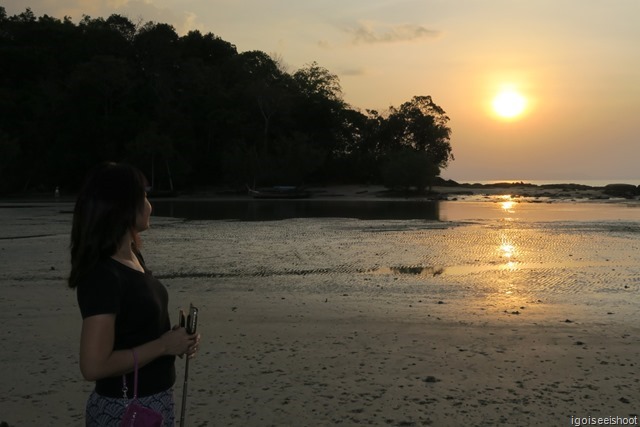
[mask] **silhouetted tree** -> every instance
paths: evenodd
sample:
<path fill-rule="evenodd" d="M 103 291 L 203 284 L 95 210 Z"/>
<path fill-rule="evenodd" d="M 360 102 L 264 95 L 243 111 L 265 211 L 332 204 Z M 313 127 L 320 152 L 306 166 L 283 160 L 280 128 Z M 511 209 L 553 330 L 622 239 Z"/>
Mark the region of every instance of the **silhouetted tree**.
<path fill-rule="evenodd" d="M 414 187 L 418 192 L 423 192 L 427 187 L 431 188 L 435 177 L 439 175 L 439 167 L 426 152 L 417 150 L 410 148 L 404 148 L 397 151 L 391 155 L 383 166 L 383 179 L 384 185 L 393 190 L 398 190 L 407 191 Z"/>
<path fill-rule="evenodd" d="M 449 161 L 453 160 L 452 151 L 449 140 L 451 131 L 447 124 L 449 119 L 443 109 L 434 103 L 430 96 L 416 96 L 412 100 L 401 105 L 398 109 L 391 107 L 389 117 L 387 118 L 388 136 L 392 151 L 396 148 L 402 148 L 407 147 L 426 152 L 434 163 L 441 168 L 446 167 Z"/>
<path fill-rule="evenodd" d="M 298 131 L 306 134 L 310 145 L 320 152 L 325 160 L 325 166 L 315 175 L 314 179 L 324 181 L 331 180 L 331 173 L 336 155 L 341 149 L 339 144 L 344 123 L 342 113 L 347 106 L 342 97 L 342 90 L 338 77 L 325 68 L 320 66 L 315 62 L 313 62 L 296 71 L 292 76 L 295 86 L 292 110 L 292 125 Z"/>
<path fill-rule="evenodd" d="M 382 182 L 396 154 L 406 149 L 425 154 L 430 162 L 443 169 L 452 159 L 447 115 L 428 97 L 417 97 L 384 115 L 372 110 L 357 111 L 344 102 L 339 77 L 314 61 L 291 74 L 282 67 L 282 60 L 257 50 L 239 53 L 234 45 L 212 34 L 192 31 L 181 37 L 170 24 L 133 22 L 115 13 L 106 19 L 84 16 L 76 26 L 70 18 L 36 17 L 30 8 L 12 17 L 0 6 L 0 192 L 38 189 L 52 192 L 56 185 L 70 190 L 79 185 L 88 168 L 102 160 L 131 161 L 153 177 L 155 189 L 183 188 L 194 185 L 294 184 L 332 182 Z M 410 162 L 402 155 L 400 163 Z"/>

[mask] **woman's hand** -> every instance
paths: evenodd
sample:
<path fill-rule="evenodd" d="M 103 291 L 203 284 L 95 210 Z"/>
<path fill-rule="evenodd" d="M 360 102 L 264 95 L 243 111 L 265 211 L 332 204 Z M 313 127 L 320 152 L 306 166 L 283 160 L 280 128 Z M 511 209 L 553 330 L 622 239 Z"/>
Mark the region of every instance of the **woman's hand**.
<path fill-rule="evenodd" d="M 192 358 L 191 354 L 196 352 L 200 337 L 199 334 L 188 334 L 184 327 L 174 327 L 173 329 L 162 335 L 160 339 L 164 346 L 166 355 L 182 356 L 187 353 Z"/>
<path fill-rule="evenodd" d="M 194 341 L 190 347 L 188 349 L 186 353 L 188 358 L 191 359 L 195 358 L 197 352 L 199 348 L 200 338 L 201 338 L 200 334 L 194 334 L 193 337 L 195 337 Z"/>

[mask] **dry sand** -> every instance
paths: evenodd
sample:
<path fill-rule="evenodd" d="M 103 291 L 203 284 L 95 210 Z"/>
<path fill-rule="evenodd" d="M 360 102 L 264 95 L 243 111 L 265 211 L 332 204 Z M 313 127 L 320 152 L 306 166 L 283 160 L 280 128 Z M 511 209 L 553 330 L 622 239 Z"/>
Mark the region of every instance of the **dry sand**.
<path fill-rule="evenodd" d="M 201 352 L 191 365 L 187 419 L 192 426 L 363 425 L 419 426 L 571 425 L 571 417 L 637 416 L 640 410 L 639 248 L 640 227 L 637 222 L 599 224 L 486 222 L 364 221 L 345 219 L 306 219 L 266 222 L 198 221 L 156 218 L 144 237 L 147 262 L 168 288 L 173 311 L 192 302 L 200 307 Z M 0 204 L 0 314 L 3 323 L 0 359 L 4 372 L 0 387 L 0 419 L 11 426 L 82 425 L 85 399 L 93 386 L 81 379 L 77 360 L 80 318 L 73 292 L 65 288 L 71 204 L 5 204 Z M 184 362 L 179 360 L 176 396 L 179 406 Z"/>

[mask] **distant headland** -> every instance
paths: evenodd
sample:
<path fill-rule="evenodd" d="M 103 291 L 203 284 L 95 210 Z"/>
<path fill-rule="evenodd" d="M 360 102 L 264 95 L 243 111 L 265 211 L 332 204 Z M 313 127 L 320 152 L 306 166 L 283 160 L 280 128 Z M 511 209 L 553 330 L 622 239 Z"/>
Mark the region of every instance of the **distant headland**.
<path fill-rule="evenodd" d="M 640 199 L 640 186 L 624 183 L 612 183 L 600 186 L 595 186 L 573 183 L 538 184 L 523 182 L 516 182 L 474 183 L 460 183 L 450 180 L 442 180 L 434 189 L 440 193 L 445 194 L 449 197 L 457 195 L 476 195 L 481 194 L 492 195 L 501 194 L 516 197 L 530 197 L 537 198 L 544 197 L 548 198 L 605 200 L 613 198 L 632 199 Z"/>

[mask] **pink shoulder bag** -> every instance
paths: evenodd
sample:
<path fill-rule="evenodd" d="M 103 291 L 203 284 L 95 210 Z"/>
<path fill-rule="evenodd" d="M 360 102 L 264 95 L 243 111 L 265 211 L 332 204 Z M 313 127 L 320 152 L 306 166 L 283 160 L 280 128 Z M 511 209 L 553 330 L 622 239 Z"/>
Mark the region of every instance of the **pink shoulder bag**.
<path fill-rule="evenodd" d="M 138 365 L 137 352 L 133 348 L 134 366 L 134 394 L 133 398 L 128 404 L 124 415 L 120 424 L 120 427 L 162 427 L 164 423 L 163 416 L 159 413 L 141 405 L 138 401 L 137 397 L 138 375 Z M 126 376 L 123 374 L 123 390 L 124 398 L 127 399 L 127 393 Z"/>

